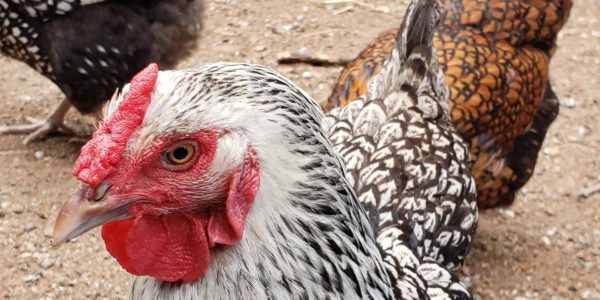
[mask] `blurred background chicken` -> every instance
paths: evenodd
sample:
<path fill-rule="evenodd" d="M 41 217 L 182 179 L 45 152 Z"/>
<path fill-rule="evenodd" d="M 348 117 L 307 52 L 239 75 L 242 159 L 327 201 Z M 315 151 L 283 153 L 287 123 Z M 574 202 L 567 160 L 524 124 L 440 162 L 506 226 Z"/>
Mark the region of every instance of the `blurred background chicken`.
<path fill-rule="evenodd" d="M 440 66 L 444 70 L 446 83 L 450 89 L 450 106 L 452 118 L 456 127 L 467 143 L 471 154 L 470 168 L 477 182 L 478 202 L 482 208 L 510 204 L 514 200 L 515 194 L 529 179 L 533 173 L 537 158 L 548 128 L 558 114 L 559 102 L 549 83 L 549 62 L 556 48 L 557 34 L 567 20 L 573 0 L 461 0 L 457 1 L 441 0 L 442 16 L 435 33 L 434 41 Z M 281 62 L 304 62 L 328 65 L 342 64 L 344 68 L 337 78 L 334 89 L 323 107 L 325 111 L 344 105 L 353 99 L 366 93 L 368 81 L 379 71 L 391 52 L 397 28 L 382 33 L 353 60 L 345 62 L 339 59 L 320 59 L 308 56 L 297 55 L 291 61 L 289 56 Z"/>
<path fill-rule="evenodd" d="M 64 116 L 72 105 L 82 113 L 97 113 L 113 93 L 149 62 L 157 62 L 164 67 L 171 67 L 194 46 L 200 28 L 202 5 L 201 0 L 136 0 L 128 1 L 106 0 L 43 0 L 39 1 L 16 0 L 0 2 L 0 53 L 24 62 L 54 82 L 64 94 L 65 98 L 50 115 L 47 120 L 30 119 L 31 125 L 0 126 L 0 134 L 30 134 L 24 141 L 26 143 L 56 131 L 72 133 L 63 123 Z"/>
<path fill-rule="evenodd" d="M 413 0 L 406 14 L 391 58 L 369 88 L 371 98 L 359 99 L 332 111 L 325 123 L 319 106 L 292 82 L 269 69 L 260 66 L 235 63 L 216 63 L 199 68 L 161 72 L 152 64 L 135 77 L 129 87 L 108 109 L 108 118 L 81 151 L 73 173 L 80 183 L 57 217 L 53 240 L 60 244 L 103 224 L 102 235 L 108 251 L 134 276 L 131 298 L 141 299 L 470 299 L 469 293 L 453 273 L 470 248 L 478 220 L 474 181 L 467 167 L 468 150 L 451 124 L 447 103 L 447 89 L 437 65 L 432 39 L 436 17 L 435 0 Z"/>

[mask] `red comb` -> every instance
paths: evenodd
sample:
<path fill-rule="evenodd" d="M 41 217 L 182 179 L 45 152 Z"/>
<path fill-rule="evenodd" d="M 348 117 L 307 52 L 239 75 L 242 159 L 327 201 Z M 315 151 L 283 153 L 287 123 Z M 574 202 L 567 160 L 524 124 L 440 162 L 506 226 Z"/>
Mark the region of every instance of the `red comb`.
<path fill-rule="evenodd" d="M 145 113 L 150 101 L 152 92 L 156 82 L 159 70 L 157 65 L 152 63 L 132 78 L 129 89 L 124 95 L 123 99 L 116 110 L 111 115 L 93 135 L 91 140 L 82 147 L 80 156 L 76 162 L 73 173 L 79 180 L 88 184 L 93 187 L 102 182 L 105 178 L 118 163 L 124 151 L 124 148 L 128 140 L 137 127 L 142 123 Z"/>

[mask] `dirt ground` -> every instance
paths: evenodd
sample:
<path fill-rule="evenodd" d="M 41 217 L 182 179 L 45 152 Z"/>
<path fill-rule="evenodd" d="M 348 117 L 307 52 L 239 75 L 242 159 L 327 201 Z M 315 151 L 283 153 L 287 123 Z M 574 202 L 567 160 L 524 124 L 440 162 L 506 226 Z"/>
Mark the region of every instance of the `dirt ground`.
<path fill-rule="evenodd" d="M 578 0 L 559 39 L 560 48 L 553 59 L 551 73 L 555 90 L 563 102 L 558 120 L 551 127 L 533 178 L 519 194 L 514 206 L 504 209 L 496 209 L 482 212 L 476 241 L 462 273 L 477 299 L 600 299 L 600 192 L 585 198 L 578 196 L 583 189 L 600 183 L 600 18 L 600 2 L 596 0 Z M 24 147 L 21 136 L 0 136 L 0 294 L 5 299 L 113 299 L 126 297 L 130 276 L 106 253 L 98 229 L 57 251 L 49 249 L 49 235 L 58 209 L 76 184 L 70 173 L 81 144 L 69 143 L 67 137 L 55 137 Z M 202 39 L 196 52 L 180 66 L 193 66 L 223 60 L 259 63 L 275 68 L 293 80 L 319 101 L 326 99 L 339 69 L 302 66 L 277 66 L 276 57 L 280 52 L 305 48 L 327 54 L 353 56 L 381 31 L 399 25 L 406 0 L 397 8 L 398 1 L 382 0 L 359 4 L 324 4 L 325 0 L 305 1 L 250 1 L 217 0 L 207 1 Z M 23 64 L 0 56 L 0 124 L 23 122 L 24 115 L 45 116 L 62 96 L 53 84 Z M 84 136 L 93 130 L 92 119 L 71 111 L 66 122 Z"/>

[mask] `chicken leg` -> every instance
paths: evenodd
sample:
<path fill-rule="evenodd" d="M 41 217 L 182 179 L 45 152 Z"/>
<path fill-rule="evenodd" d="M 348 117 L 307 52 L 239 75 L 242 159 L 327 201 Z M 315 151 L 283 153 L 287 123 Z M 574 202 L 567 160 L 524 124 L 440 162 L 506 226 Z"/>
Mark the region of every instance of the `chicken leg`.
<path fill-rule="evenodd" d="M 0 135 L 5 134 L 30 134 L 24 139 L 23 143 L 26 144 L 36 140 L 42 139 L 48 135 L 48 134 L 60 132 L 69 135 L 73 135 L 74 131 L 68 127 L 63 122 L 66 114 L 72 105 L 69 100 L 65 98 L 55 109 L 46 120 L 36 119 L 37 118 L 25 117 L 31 124 L 4 126 L 0 126 Z"/>

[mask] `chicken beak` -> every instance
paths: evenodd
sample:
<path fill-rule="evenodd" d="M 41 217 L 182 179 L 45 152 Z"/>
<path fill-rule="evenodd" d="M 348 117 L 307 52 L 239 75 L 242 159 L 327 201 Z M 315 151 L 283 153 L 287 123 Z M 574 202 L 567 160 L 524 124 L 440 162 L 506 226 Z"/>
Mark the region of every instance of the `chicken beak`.
<path fill-rule="evenodd" d="M 109 222 L 127 218 L 130 216 L 127 210 L 127 204 L 132 201 L 111 201 L 108 196 L 111 185 L 109 182 L 103 182 L 94 189 L 88 185 L 84 184 L 80 185 L 63 206 L 59 213 L 55 222 L 52 244 L 55 249 L 59 247 L 64 243 L 75 238 L 96 227 Z"/>

